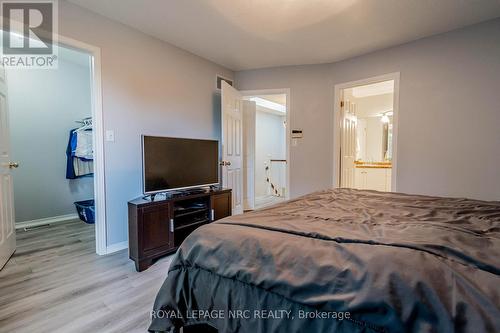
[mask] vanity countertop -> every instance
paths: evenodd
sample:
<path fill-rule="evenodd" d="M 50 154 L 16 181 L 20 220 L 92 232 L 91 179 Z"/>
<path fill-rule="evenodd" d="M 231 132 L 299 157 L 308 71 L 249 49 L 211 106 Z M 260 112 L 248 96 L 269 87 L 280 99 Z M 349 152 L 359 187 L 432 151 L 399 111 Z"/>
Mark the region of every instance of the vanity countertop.
<path fill-rule="evenodd" d="M 392 163 L 390 162 L 370 162 L 356 161 L 355 163 L 355 167 L 358 168 L 381 168 L 388 169 L 392 168 Z"/>

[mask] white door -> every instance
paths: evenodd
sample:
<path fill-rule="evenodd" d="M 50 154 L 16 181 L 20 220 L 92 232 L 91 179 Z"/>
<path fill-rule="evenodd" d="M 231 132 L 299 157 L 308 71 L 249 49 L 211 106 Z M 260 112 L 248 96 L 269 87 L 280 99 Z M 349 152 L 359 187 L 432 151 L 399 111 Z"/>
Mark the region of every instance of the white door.
<path fill-rule="evenodd" d="M 356 141 L 357 119 L 355 112 L 355 106 L 348 101 L 344 101 L 343 100 L 341 110 L 341 177 L 340 186 L 346 188 L 355 188 L 355 170 L 356 148 Z"/>
<path fill-rule="evenodd" d="M 9 129 L 8 124 L 7 91 L 4 68 L 0 66 L 0 270 L 4 266 L 14 252 L 16 245 L 14 218 L 13 187 L 10 169 L 18 166 L 14 163 L 11 163 L 10 158 Z"/>
<path fill-rule="evenodd" d="M 235 89 L 225 82 L 222 82 L 221 96 L 222 116 L 221 114 L 222 126 L 222 187 L 232 189 L 232 208 L 233 214 L 239 214 L 243 213 L 243 137 L 243 102 L 242 95 Z"/>
<path fill-rule="evenodd" d="M 244 172 L 243 183 L 243 198 L 244 210 L 251 210 L 255 209 L 255 155 L 256 133 L 256 102 L 245 100 L 243 102 L 243 168 Z"/>

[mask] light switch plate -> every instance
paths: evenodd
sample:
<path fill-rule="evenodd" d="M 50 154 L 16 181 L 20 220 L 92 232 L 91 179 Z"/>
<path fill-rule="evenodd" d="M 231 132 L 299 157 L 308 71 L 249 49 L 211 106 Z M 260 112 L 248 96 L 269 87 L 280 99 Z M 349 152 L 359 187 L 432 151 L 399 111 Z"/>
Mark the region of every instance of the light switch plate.
<path fill-rule="evenodd" d="M 114 142 L 115 140 L 115 135 L 113 130 L 106 130 L 105 137 L 106 137 L 106 141 L 110 142 Z"/>

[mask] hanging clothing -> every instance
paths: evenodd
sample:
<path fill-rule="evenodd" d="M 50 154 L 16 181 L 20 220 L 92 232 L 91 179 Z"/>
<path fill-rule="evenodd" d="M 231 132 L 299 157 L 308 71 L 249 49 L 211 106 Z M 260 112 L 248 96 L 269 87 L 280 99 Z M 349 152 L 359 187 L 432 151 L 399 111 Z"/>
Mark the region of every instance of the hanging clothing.
<path fill-rule="evenodd" d="M 93 176 L 93 148 L 88 146 L 88 137 L 90 136 L 90 143 L 92 146 L 92 132 L 87 130 L 83 131 L 77 131 L 74 129 L 70 131 L 69 140 L 66 152 L 67 158 L 66 179 L 74 179 L 82 177 Z M 78 135 L 83 132 L 86 132 L 90 134 L 80 135 Z M 78 157 L 76 154 L 82 155 Z M 80 145 L 80 150 L 77 149 Z"/>
<path fill-rule="evenodd" d="M 93 160 L 93 139 L 91 130 L 82 130 L 76 132 L 76 146 L 74 150 L 73 155 L 77 157 L 82 158 L 89 160 Z"/>
<path fill-rule="evenodd" d="M 78 177 L 92 175 L 93 173 L 93 161 L 91 160 L 86 160 L 79 158 L 73 158 L 73 165 L 75 176 Z"/>

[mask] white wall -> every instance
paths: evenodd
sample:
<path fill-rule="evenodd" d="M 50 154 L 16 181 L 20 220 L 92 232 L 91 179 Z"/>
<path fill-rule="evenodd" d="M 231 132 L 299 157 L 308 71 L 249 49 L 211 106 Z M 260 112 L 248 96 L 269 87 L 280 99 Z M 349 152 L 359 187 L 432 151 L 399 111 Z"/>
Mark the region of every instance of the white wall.
<path fill-rule="evenodd" d="M 365 118 L 366 132 L 365 143 L 366 141 L 365 160 L 368 161 L 384 161 L 382 150 L 383 142 L 383 124 L 380 119 L 380 117 L 371 117 Z"/>
<path fill-rule="evenodd" d="M 356 143 L 357 147 L 356 154 L 356 160 L 366 160 L 366 126 L 367 126 L 366 122 L 366 118 L 358 118 L 357 120 L 356 137 Z"/>
<path fill-rule="evenodd" d="M 232 79 L 233 73 L 227 69 L 154 38 L 64 1 L 59 1 L 59 31 L 62 35 L 100 47 L 102 59 L 102 82 L 104 125 L 105 129 L 115 131 L 115 142 L 105 142 L 107 242 L 108 246 L 128 240 L 128 226 L 127 201 L 141 195 L 141 155 L 140 134 L 149 134 L 184 137 L 220 139 L 220 97 L 215 90 L 215 78 L 217 73 Z"/>
<path fill-rule="evenodd" d="M 20 222 L 44 218 L 76 213 L 73 202 L 93 198 L 93 178 L 85 178 L 74 180 L 66 180 L 66 151 L 70 130 L 79 126 L 75 121 L 91 116 L 90 67 L 89 57 L 75 52 L 60 52 L 58 70 L 21 69 L 7 69 L 8 97 L 9 108 L 12 160 L 20 163 L 20 168 L 13 170 L 15 212 L 16 222 Z"/>
<path fill-rule="evenodd" d="M 270 187 L 266 181 L 266 175 L 265 166 L 269 164 L 269 159 L 286 159 L 286 144 L 285 129 L 283 125 L 286 117 L 272 114 L 264 111 L 260 111 L 257 105 L 256 120 L 256 136 L 255 159 L 255 197 L 261 197 L 271 194 L 268 189 Z M 274 162 L 271 168 L 272 173 L 271 176 L 275 181 L 280 186 L 285 186 L 285 168 L 280 164 Z"/>
<path fill-rule="evenodd" d="M 350 97 L 346 97 L 352 102 L 356 104 L 356 115 L 359 117 L 366 117 L 375 115 L 392 110 L 393 108 L 393 93 L 388 93 L 390 94 L 386 94 L 364 97 L 360 98 Z M 349 91 L 353 89 L 347 89 L 344 91 Z"/>
<path fill-rule="evenodd" d="M 463 196 L 482 199 L 500 200 L 500 178 L 498 174 L 500 138 L 498 127 L 500 123 L 500 95 L 498 90 L 500 80 L 500 18 L 484 23 L 332 64 L 286 67 L 237 72 L 236 77 L 238 88 L 244 90 L 274 88 L 291 88 L 291 128 L 304 128 L 304 137 L 297 147 L 291 147 L 291 197 L 312 191 L 330 187 L 333 180 L 332 154 L 333 146 L 333 90 L 335 84 L 342 83 L 393 72 L 401 72 L 397 181 L 398 191 L 404 192 L 451 196 Z"/>

